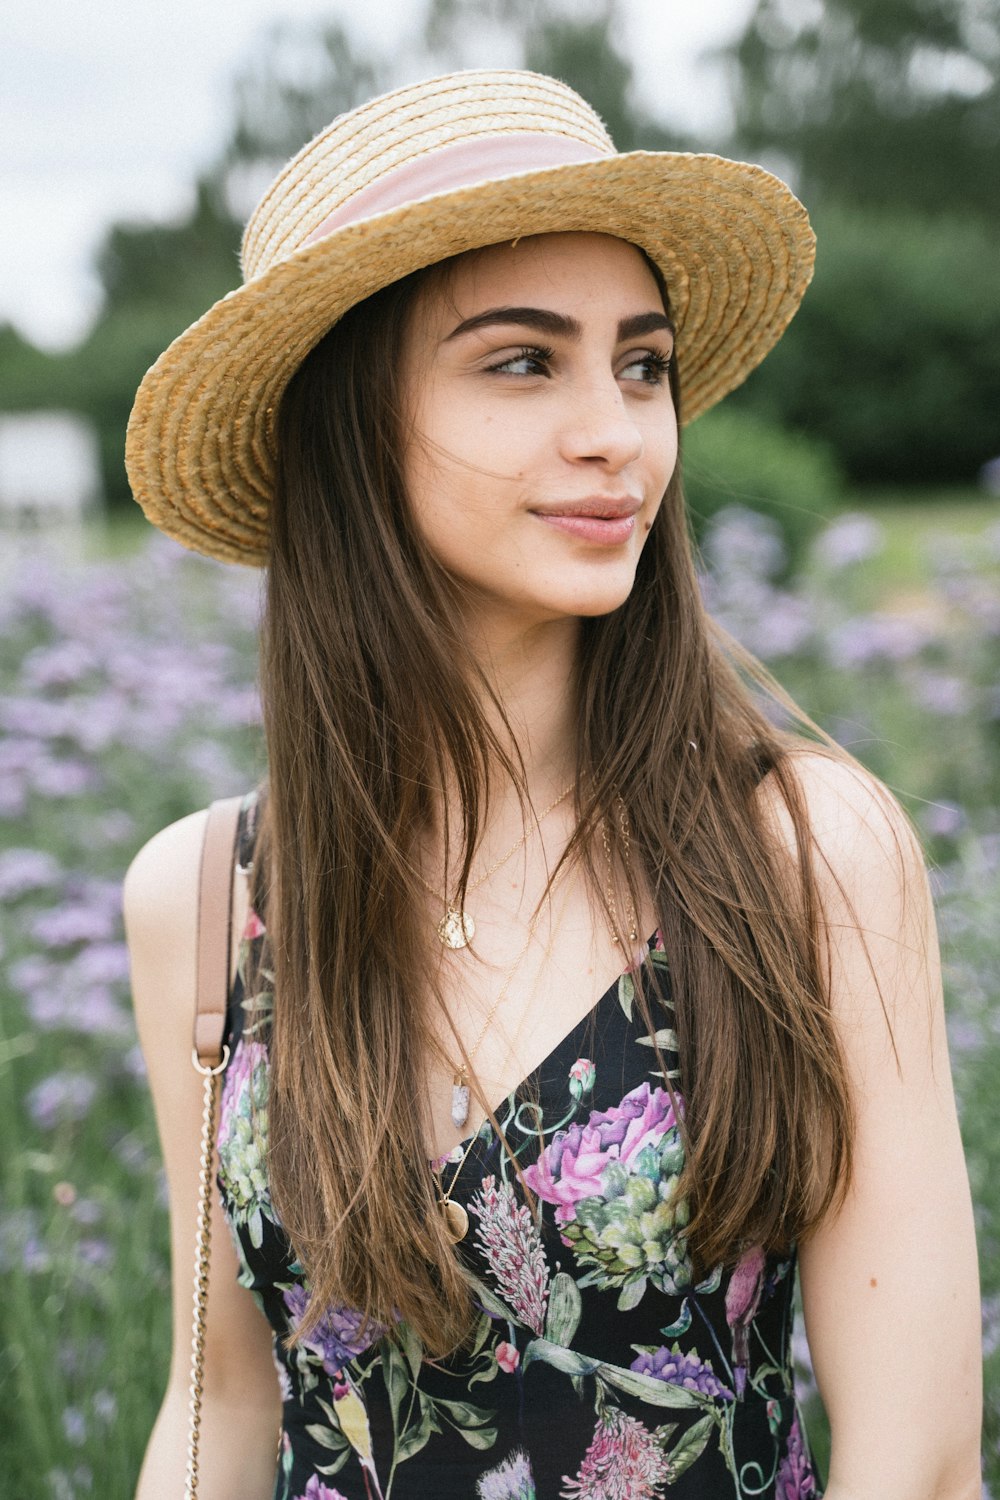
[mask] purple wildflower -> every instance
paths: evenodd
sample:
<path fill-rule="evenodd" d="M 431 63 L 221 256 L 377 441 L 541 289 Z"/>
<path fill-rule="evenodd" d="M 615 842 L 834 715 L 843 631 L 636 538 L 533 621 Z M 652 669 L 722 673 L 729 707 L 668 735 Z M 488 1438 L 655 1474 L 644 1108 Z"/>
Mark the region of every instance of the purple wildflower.
<path fill-rule="evenodd" d="M 50 1131 L 60 1125 L 78 1122 L 87 1115 L 97 1095 L 97 1083 L 89 1075 L 64 1069 L 45 1078 L 29 1092 L 26 1102 L 29 1114 L 36 1125 Z"/>
<path fill-rule="evenodd" d="M 630 1366 L 632 1370 L 669 1384 L 697 1391 L 710 1398 L 730 1401 L 734 1399 L 733 1392 L 722 1383 L 715 1374 L 709 1362 L 700 1360 L 696 1354 L 688 1354 L 662 1347 L 654 1351 L 640 1353 Z"/>
<path fill-rule="evenodd" d="M 576 1477 L 563 1476 L 563 1487 L 560 1492 L 561 1500 L 651 1500 L 660 1495 L 669 1477 L 668 1461 L 654 1434 L 635 1418 L 628 1416 L 616 1407 L 607 1406 L 599 1417 L 594 1435 Z"/>
<path fill-rule="evenodd" d="M 39 914 L 31 925 L 32 936 L 47 947 L 65 947 L 81 943 L 107 942 L 114 934 L 117 925 L 112 914 L 98 906 L 83 902 L 66 903 Z"/>
<path fill-rule="evenodd" d="M 508 1300 L 518 1320 L 540 1336 L 543 1332 L 549 1291 L 548 1268 L 539 1233 L 527 1205 L 517 1203 L 513 1188 L 506 1182 L 498 1186 L 492 1174 L 482 1181 L 481 1190 L 468 1206 L 480 1221 L 476 1234 L 477 1241 L 504 1297 Z"/>
<path fill-rule="evenodd" d="M 815 542 L 814 554 L 831 569 L 840 570 L 868 560 L 883 550 L 885 543 L 884 528 L 865 514 L 854 513 L 842 515 L 824 529 Z"/>
<path fill-rule="evenodd" d="M 68 1442 L 75 1447 L 81 1447 L 85 1443 L 87 1435 L 86 1419 L 83 1413 L 78 1407 L 68 1406 L 62 1412 L 62 1424 L 64 1433 Z"/>
<path fill-rule="evenodd" d="M 11 902 L 26 894 L 40 890 L 50 889 L 56 886 L 62 874 L 61 866 L 52 854 L 43 850 L 28 848 L 12 848 L 0 854 L 0 902 Z"/>

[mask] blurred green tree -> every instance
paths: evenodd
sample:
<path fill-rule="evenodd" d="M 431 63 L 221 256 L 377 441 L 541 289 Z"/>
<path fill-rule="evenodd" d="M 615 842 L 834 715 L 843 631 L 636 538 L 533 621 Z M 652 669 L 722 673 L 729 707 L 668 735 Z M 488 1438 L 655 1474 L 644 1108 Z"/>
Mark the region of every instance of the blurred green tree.
<path fill-rule="evenodd" d="M 732 67 L 737 138 L 748 148 L 790 162 L 812 204 L 828 197 L 873 207 L 906 206 L 929 212 L 951 209 L 968 214 L 1000 216 L 1000 0 L 758 0 L 745 30 L 728 54 Z"/>
<path fill-rule="evenodd" d="M 1000 333 L 1000 274 L 995 247 L 1000 215 L 1000 0 L 757 0 L 745 29 L 726 54 L 732 69 L 735 130 L 726 150 L 771 164 L 794 183 L 812 213 L 819 240 L 815 282 L 779 347 L 734 398 L 736 406 L 790 425 L 827 443 L 856 482 L 907 484 L 970 482 L 983 462 L 1000 450 L 1000 368 L 994 355 Z"/>

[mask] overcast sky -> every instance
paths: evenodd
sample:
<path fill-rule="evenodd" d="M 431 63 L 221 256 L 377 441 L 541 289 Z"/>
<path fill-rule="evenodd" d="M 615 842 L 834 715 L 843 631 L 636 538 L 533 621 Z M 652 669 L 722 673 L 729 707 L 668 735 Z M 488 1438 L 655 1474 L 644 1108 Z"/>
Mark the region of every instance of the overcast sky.
<path fill-rule="evenodd" d="M 358 38 L 387 54 L 419 26 L 425 0 L 325 0 L 99 0 L 10 0 L 4 9 L 0 55 L 0 320 L 12 321 L 31 339 L 52 348 L 80 338 L 96 309 L 96 289 L 89 267 L 105 226 L 119 217 L 159 219 L 184 213 L 196 169 L 213 157 L 225 134 L 230 115 L 232 80 L 275 22 L 345 19 Z M 700 55 L 736 34 L 752 6 L 747 0 L 621 0 L 642 100 L 670 123 L 693 132 L 717 127 L 726 120 L 725 88 L 718 69 L 700 60 Z M 506 66 L 509 57 L 475 59 Z"/>

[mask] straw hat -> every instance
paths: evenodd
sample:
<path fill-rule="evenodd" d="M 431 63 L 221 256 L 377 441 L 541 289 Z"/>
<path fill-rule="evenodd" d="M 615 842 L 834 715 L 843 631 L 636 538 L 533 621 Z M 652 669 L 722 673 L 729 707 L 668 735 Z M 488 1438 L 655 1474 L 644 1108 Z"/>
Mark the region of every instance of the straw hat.
<path fill-rule="evenodd" d="M 292 159 L 265 194 L 246 227 L 242 254 L 243 282 L 172 343 L 143 379 L 129 423 L 125 458 L 134 495 L 152 522 L 190 548 L 229 561 L 261 566 L 267 559 L 269 502 L 275 469 L 275 419 L 284 388 L 309 350 L 351 306 L 410 272 L 470 249 L 542 232 L 589 231 L 610 234 L 641 246 L 663 271 L 675 318 L 686 421 L 695 417 L 740 383 L 775 344 L 795 311 L 811 275 L 815 243 L 805 210 L 784 183 L 758 167 L 701 153 L 617 153 L 597 114 L 566 84 L 528 71 L 463 71 L 384 94 L 339 118 Z"/>

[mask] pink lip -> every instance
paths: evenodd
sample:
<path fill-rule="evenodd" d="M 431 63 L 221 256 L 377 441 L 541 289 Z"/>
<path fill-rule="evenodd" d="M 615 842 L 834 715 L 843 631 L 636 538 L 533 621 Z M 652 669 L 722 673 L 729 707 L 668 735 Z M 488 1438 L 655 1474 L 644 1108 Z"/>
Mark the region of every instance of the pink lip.
<path fill-rule="evenodd" d="M 632 497 L 609 498 L 593 497 L 580 501 L 570 501 L 533 511 L 534 515 L 546 523 L 581 540 L 611 546 L 621 545 L 633 535 L 636 525 L 635 517 L 643 502 Z"/>

